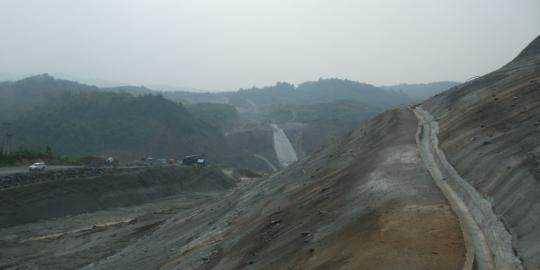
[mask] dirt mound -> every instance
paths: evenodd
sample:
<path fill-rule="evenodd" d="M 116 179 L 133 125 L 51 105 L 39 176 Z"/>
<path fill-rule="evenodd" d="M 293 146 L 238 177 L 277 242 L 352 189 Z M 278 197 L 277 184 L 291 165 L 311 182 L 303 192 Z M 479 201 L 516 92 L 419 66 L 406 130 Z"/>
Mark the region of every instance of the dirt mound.
<path fill-rule="evenodd" d="M 452 164 L 462 176 L 493 204 L 494 209 L 513 236 L 514 246 L 527 269 L 537 269 L 540 265 L 540 198 L 537 193 L 540 188 L 540 37 L 537 37 L 514 61 L 500 69 L 475 80 L 466 83 L 428 100 L 422 106 L 430 111 L 439 121 L 441 147 Z"/>
<path fill-rule="evenodd" d="M 22 181 L 33 183 L 18 187 L 14 187 L 0 190 L 0 204 L 2 208 L 0 215 L 0 228 L 46 219 L 97 211 L 110 208 L 132 206 L 150 202 L 170 196 L 173 196 L 188 192 L 212 192 L 228 190 L 235 185 L 234 180 L 215 169 L 200 169 L 176 167 L 158 167 L 160 168 L 136 169 L 131 169 L 100 171 L 96 175 L 87 176 L 88 170 L 82 169 L 72 170 L 68 173 L 57 172 L 50 174 L 56 178 L 50 181 L 40 182 Z M 35 177 L 32 173 L 26 177 Z"/>

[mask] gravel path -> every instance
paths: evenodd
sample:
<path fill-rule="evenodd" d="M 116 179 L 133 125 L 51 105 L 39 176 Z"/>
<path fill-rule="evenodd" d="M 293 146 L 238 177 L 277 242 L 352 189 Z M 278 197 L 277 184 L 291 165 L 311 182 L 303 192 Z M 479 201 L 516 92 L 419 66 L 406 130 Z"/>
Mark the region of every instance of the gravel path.
<path fill-rule="evenodd" d="M 521 262 L 514 254 L 512 246 L 512 237 L 506 230 L 504 225 L 494 213 L 491 205 L 478 191 L 462 178 L 447 160 L 444 153 L 439 147 L 438 138 L 438 124 L 428 112 L 420 108 L 413 110 L 419 121 L 418 144 L 420 153 L 426 166 L 432 175 L 436 183 L 449 201 L 453 209 L 459 217 L 467 244 L 467 258 L 464 269 L 522 269 Z"/>
<path fill-rule="evenodd" d="M 18 173 L 25 173 L 29 171 L 28 166 L 14 166 L 10 167 L 0 167 L 0 176 L 8 175 Z M 74 166 L 54 165 L 50 165 L 46 167 L 48 171 L 64 170 L 74 168 L 79 168 L 82 166 Z"/>

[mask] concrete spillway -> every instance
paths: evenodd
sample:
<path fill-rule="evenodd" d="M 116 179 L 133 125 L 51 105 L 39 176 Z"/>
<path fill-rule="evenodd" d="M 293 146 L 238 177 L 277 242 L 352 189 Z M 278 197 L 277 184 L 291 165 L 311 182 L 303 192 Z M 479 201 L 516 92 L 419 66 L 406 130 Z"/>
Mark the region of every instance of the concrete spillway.
<path fill-rule="evenodd" d="M 273 136 L 274 148 L 279 162 L 282 167 L 285 167 L 294 162 L 298 160 L 296 152 L 288 138 L 282 129 L 275 124 L 271 124 L 273 131 Z"/>

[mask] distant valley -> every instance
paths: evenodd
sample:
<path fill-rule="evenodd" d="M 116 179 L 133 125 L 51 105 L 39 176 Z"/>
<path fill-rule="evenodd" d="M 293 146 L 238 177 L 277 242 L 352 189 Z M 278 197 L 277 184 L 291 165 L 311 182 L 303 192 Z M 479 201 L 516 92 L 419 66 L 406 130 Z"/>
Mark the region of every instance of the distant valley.
<path fill-rule="evenodd" d="M 261 156 L 274 165 L 279 165 L 273 145 L 271 124 L 277 124 L 285 131 L 299 157 L 303 157 L 348 131 L 359 126 L 373 116 L 392 106 L 413 102 L 416 98 L 406 95 L 406 91 L 386 90 L 367 84 L 337 79 L 323 79 L 297 85 L 278 83 L 271 87 L 243 89 L 238 91 L 206 93 L 155 91 L 145 87 L 125 86 L 101 88 L 72 81 L 56 79 L 46 73 L 11 82 L 0 83 L 0 123 L 5 123 L 5 132 L 14 133 L 10 143 L 10 149 L 43 149 L 48 146 L 61 155 L 80 157 L 87 156 L 114 156 L 126 162 L 149 156 L 171 158 L 177 158 L 192 154 L 205 154 L 213 162 L 227 166 L 242 167 L 260 171 L 272 170 L 268 163 L 254 156 Z M 435 90 L 440 92 L 450 85 L 444 84 Z"/>

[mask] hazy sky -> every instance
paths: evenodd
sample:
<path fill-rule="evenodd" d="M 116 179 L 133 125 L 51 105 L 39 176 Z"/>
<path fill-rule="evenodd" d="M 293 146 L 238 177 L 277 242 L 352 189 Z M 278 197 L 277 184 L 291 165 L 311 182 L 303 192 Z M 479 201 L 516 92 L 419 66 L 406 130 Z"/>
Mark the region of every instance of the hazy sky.
<path fill-rule="evenodd" d="M 330 77 L 345 78 L 379 85 L 446 80 L 464 80 L 493 70 L 509 61 L 540 32 L 540 0 L 375 0 L 371 1 L 349 0 L 176 0 L 0 0 L 0 73 L 24 74 L 60 72 L 80 77 L 100 79 L 135 84 L 166 84 L 213 90 L 232 89 L 271 85 L 277 81 L 300 82 Z"/>

